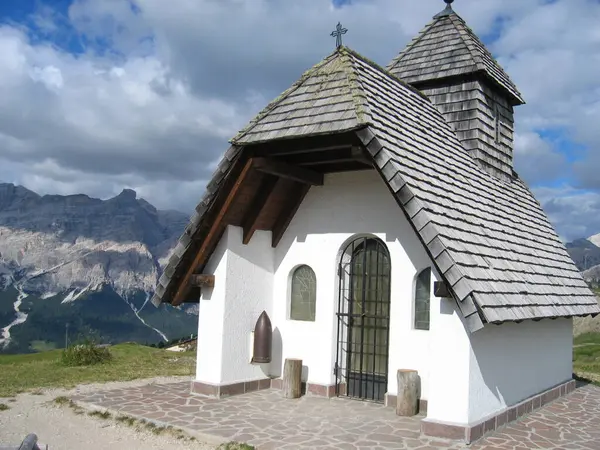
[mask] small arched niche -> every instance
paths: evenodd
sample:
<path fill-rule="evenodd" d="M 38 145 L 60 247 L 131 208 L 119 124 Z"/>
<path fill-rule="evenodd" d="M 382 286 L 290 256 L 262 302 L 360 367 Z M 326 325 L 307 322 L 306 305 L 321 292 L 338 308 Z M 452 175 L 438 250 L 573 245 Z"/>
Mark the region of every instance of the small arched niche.
<path fill-rule="evenodd" d="M 314 322 L 316 318 L 316 277 L 315 273 L 311 267 L 307 265 L 299 265 L 292 270 L 290 276 L 290 292 L 289 315 L 290 320 Z"/>
<path fill-rule="evenodd" d="M 415 276 L 414 299 L 413 305 L 414 309 L 414 321 L 413 325 L 415 330 L 429 330 L 430 326 L 430 310 L 431 288 L 431 268 L 428 267 L 422 270 Z"/>

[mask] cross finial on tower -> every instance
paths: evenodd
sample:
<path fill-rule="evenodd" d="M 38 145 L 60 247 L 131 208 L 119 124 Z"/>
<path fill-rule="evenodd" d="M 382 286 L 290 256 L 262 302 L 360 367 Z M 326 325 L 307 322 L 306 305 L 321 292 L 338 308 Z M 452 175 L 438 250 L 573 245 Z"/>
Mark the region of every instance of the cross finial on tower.
<path fill-rule="evenodd" d="M 336 37 L 336 47 L 338 48 L 342 46 L 342 35 L 347 33 L 348 30 L 345 27 L 344 29 L 339 21 L 336 27 L 336 30 L 331 33 L 330 36 L 335 37 Z"/>

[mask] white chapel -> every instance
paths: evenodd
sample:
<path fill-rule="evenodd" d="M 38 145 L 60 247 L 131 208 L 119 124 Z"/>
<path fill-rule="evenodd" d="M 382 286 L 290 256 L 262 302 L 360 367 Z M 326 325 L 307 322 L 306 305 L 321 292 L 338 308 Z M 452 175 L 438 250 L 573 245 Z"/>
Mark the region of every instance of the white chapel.
<path fill-rule="evenodd" d="M 198 355 L 193 392 L 218 397 L 281 387 L 285 359 L 300 359 L 306 394 L 380 402 L 382 409 L 397 404 L 397 370 L 415 370 L 419 375 L 422 433 L 471 441 L 572 390 L 572 317 L 599 314 L 598 302 L 582 278 L 537 200 L 513 167 L 514 108 L 525 103 L 516 86 L 452 6 L 452 0 L 384 69 L 343 45 L 305 73 L 233 138 L 161 277 L 153 299 L 153 304 L 199 302 Z"/>

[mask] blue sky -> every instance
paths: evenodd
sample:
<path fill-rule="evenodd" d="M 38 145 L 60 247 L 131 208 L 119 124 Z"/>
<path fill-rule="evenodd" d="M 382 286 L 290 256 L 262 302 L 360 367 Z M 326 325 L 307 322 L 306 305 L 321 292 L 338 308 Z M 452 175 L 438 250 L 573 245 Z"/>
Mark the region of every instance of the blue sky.
<path fill-rule="evenodd" d="M 0 180 L 18 183 L 41 193 L 82 193 L 103 198 L 117 194 L 123 187 L 131 188 L 159 207 L 192 211 L 221 152 L 227 148 L 227 140 L 261 108 L 333 49 L 335 42 L 329 35 L 339 20 L 348 30 L 343 43 L 385 66 L 432 17 L 446 6 L 442 0 L 307 0 L 301 4 L 280 0 L 107 0 L 5 0 L 0 3 L 0 74 Z M 515 168 L 531 186 L 565 240 L 600 233 L 600 126 L 600 85 L 597 75 L 600 71 L 600 3 L 596 0 L 455 0 L 454 8 L 484 41 L 521 90 L 527 104 L 516 109 Z"/>

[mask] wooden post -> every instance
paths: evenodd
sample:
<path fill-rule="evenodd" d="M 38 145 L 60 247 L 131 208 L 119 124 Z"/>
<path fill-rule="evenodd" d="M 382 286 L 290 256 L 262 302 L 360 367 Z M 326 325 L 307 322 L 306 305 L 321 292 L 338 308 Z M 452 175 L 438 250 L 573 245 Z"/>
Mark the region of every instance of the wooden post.
<path fill-rule="evenodd" d="M 286 359 L 284 364 L 283 385 L 283 390 L 284 398 L 299 398 L 301 394 L 302 359 Z"/>
<path fill-rule="evenodd" d="M 396 409 L 396 414 L 400 416 L 413 416 L 418 413 L 420 384 L 420 379 L 417 370 L 406 370 L 402 369 L 397 372 L 398 391 Z"/>

